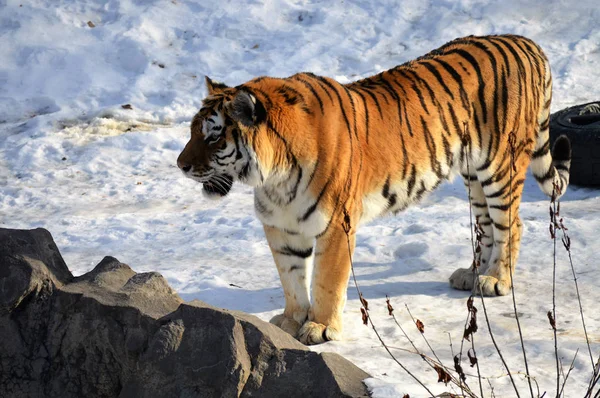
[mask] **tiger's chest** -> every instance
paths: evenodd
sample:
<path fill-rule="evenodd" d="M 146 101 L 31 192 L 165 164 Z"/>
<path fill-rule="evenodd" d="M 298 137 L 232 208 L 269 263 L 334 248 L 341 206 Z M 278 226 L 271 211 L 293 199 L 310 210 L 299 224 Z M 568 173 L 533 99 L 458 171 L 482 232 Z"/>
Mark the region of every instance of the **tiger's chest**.
<path fill-rule="evenodd" d="M 297 233 L 313 237 L 318 235 L 325 230 L 331 217 L 323 208 L 323 203 L 308 190 L 302 183 L 302 178 L 298 183 L 292 179 L 286 183 L 257 187 L 254 191 L 254 198 L 255 212 L 263 224 L 281 229 L 293 234 Z"/>

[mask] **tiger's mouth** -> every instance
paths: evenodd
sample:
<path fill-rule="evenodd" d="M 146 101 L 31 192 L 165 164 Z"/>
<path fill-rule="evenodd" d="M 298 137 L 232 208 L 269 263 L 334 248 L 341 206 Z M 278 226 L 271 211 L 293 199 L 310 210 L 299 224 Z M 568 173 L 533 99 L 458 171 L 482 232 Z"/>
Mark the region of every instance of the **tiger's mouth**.
<path fill-rule="evenodd" d="M 218 196 L 223 197 L 227 195 L 231 189 L 233 184 L 233 177 L 224 173 L 223 175 L 217 175 L 212 177 L 207 181 L 203 183 L 203 188 L 204 192 L 210 196 Z"/>

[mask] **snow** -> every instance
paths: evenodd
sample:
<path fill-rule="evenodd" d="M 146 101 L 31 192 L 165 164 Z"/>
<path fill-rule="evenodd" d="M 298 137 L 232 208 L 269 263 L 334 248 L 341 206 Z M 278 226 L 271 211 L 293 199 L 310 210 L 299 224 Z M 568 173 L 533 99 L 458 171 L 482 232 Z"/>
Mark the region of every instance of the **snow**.
<path fill-rule="evenodd" d="M 453 38 L 471 34 L 514 33 L 531 37 L 546 50 L 555 76 L 553 110 L 599 99 L 600 41 L 600 8 L 595 0 L 579 0 L 576 6 L 565 0 L 440 0 L 312 1 L 306 0 L 240 1 L 41 0 L 24 2 L 0 0 L 0 227 L 50 229 L 68 265 L 76 275 L 89 271 L 106 255 L 115 256 L 138 271 L 160 271 L 185 300 L 200 299 L 217 306 L 250 312 L 265 320 L 280 312 L 285 299 L 261 226 L 253 212 L 251 189 L 237 184 L 227 198 L 218 202 L 204 200 L 199 185 L 183 177 L 174 163 L 187 138 L 189 123 L 205 94 L 203 75 L 235 85 L 259 75 L 285 76 L 307 70 L 346 82 L 384 70 L 430 51 Z M 466 317 L 466 293 L 449 289 L 447 279 L 455 268 L 469 266 L 471 256 L 468 203 L 461 181 L 443 185 L 422 203 L 395 217 L 373 221 L 359 230 L 355 260 L 356 278 L 372 310 L 371 317 L 389 346 L 406 349 L 411 347 L 387 313 L 384 299 L 389 295 L 398 320 L 420 349 L 431 355 L 408 315 L 404 303 L 425 325 L 425 335 L 446 365 L 453 364 L 447 332 L 457 353 Z M 526 184 L 521 212 L 525 231 L 515 280 L 517 302 L 530 369 L 546 396 L 555 395 L 554 341 L 546 315 L 552 304 L 552 243 L 548 235 L 548 202 L 530 176 Z M 600 350 L 600 320 L 596 249 L 600 248 L 600 196 L 598 190 L 570 187 L 560 206 L 572 240 L 573 257 L 595 360 Z M 366 381 L 376 397 L 425 396 L 425 391 L 389 358 L 370 328 L 362 325 L 356 291 L 351 282 L 345 314 L 345 340 L 316 346 L 313 350 L 338 352 L 374 376 Z M 582 396 L 592 369 L 584 340 L 568 257 L 559 242 L 557 258 L 557 319 L 560 355 L 566 371 L 576 350 L 580 349 L 566 388 L 566 396 Z M 495 336 L 521 390 L 528 396 L 521 351 L 510 296 L 485 300 Z M 497 397 L 515 395 L 491 342 L 479 302 L 479 316 L 476 347 L 483 375 L 488 376 Z M 435 393 L 453 390 L 437 382 L 437 375 L 416 355 L 394 348 L 393 353 Z M 473 390 L 478 390 L 476 377 L 468 377 Z M 468 375 L 476 374 L 464 361 Z"/>

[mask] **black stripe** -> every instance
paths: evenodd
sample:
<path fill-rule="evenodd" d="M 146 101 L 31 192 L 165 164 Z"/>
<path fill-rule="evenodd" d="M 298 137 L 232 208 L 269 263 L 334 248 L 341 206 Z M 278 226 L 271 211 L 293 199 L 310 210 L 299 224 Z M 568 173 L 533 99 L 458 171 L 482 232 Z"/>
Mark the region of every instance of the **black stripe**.
<path fill-rule="evenodd" d="M 391 209 L 396 204 L 397 200 L 397 196 L 394 192 L 388 199 L 388 209 Z"/>
<path fill-rule="evenodd" d="M 298 76 L 297 75 L 293 77 L 298 81 L 305 85 L 317 100 L 319 104 L 319 105 L 322 115 L 324 115 L 324 108 L 323 103 L 321 98 L 315 89 L 310 83 Z"/>
<path fill-rule="evenodd" d="M 437 146 L 435 140 L 430 131 L 422 115 L 420 118 L 424 135 L 426 146 L 430 154 L 430 158 L 431 170 L 435 172 L 436 176 L 439 178 L 443 178 L 441 167 L 441 163 L 437 159 Z"/>
<path fill-rule="evenodd" d="M 350 102 L 351 107 L 353 116 L 354 133 L 356 138 L 358 139 L 358 132 L 356 118 L 356 110 L 354 102 L 352 95 L 350 91 L 346 86 L 342 86 L 347 95 Z"/>
<path fill-rule="evenodd" d="M 384 198 L 388 198 L 390 193 L 389 189 L 390 187 L 390 175 L 388 175 L 388 176 L 382 190 L 382 195 Z"/>
<path fill-rule="evenodd" d="M 494 55 L 488 48 L 485 44 L 477 41 L 475 41 L 471 44 L 484 52 L 489 58 L 491 64 L 494 77 L 494 86 L 492 90 L 493 100 L 493 104 L 494 108 L 492 111 L 492 116 L 495 115 L 494 120 L 495 134 L 492 134 L 492 136 L 496 135 L 499 136 L 498 132 L 499 132 L 498 108 L 498 82 L 499 82 L 497 69 L 498 69 L 497 61 Z M 486 116 L 485 105 L 484 108 L 484 123 L 486 120 Z M 483 99 L 482 95 L 480 90 L 480 101 Z"/>
<path fill-rule="evenodd" d="M 321 88 L 327 94 L 333 104 L 334 102 L 334 100 L 331 94 L 327 88 L 323 83 L 324 78 L 320 76 L 318 76 L 312 73 L 308 72 L 307 71 L 306 75 L 314 79 Z"/>
<path fill-rule="evenodd" d="M 310 206 L 301 217 L 298 218 L 298 222 L 304 222 L 314 213 L 317 208 L 318 204 L 324 195 L 324 194 L 328 187 L 331 180 L 328 180 L 327 182 L 322 189 L 313 205 Z"/>
<path fill-rule="evenodd" d="M 506 133 L 508 120 L 508 106 L 509 98 L 508 100 L 509 95 L 508 88 L 507 75 L 504 69 L 502 69 L 501 78 L 501 84 L 502 104 L 502 108 L 503 126 L 502 131 L 498 132 L 502 135 Z M 496 115 L 497 118 L 500 115 Z"/>
<path fill-rule="evenodd" d="M 238 160 L 242 158 L 242 153 L 241 155 L 239 140 L 240 140 L 239 133 L 237 129 L 233 129 L 232 132 L 232 136 L 234 140 L 236 153 L 236 160 Z"/>
<path fill-rule="evenodd" d="M 381 119 L 383 119 L 383 115 L 381 107 L 379 102 L 375 94 L 368 88 L 363 86 L 358 85 L 354 85 L 355 89 L 356 90 L 360 89 L 365 91 L 371 97 L 375 104 L 377 108 L 380 115 Z"/>
<path fill-rule="evenodd" d="M 383 72 L 380 76 L 380 82 L 382 83 L 382 87 L 388 92 L 389 92 L 392 97 L 396 102 L 399 121 L 400 124 L 402 124 L 402 111 L 399 97 L 387 79 L 384 79 L 384 75 Z M 413 137 L 412 129 L 410 125 L 407 120 L 407 124 L 409 129 L 409 135 Z"/>
<path fill-rule="evenodd" d="M 449 95 L 452 100 L 454 100 L 454 96 L 444 81 L 444 80 L 439 72 L 436 67 L 435 67 L 428 62 L 423 62 L 422 64 L 431 72 L 438 81 L 438 82 L 443 88 L 445 92 Z"/>
<path fill-rule="evenodd" d="M 506 162 L 503 162 L 493 175 L 489 178 L 481 182 L 482 187 L 484 187 L 490 185 L 495 182 L 499 182 L 506 177 L 511 167 L 511 164 L 507 165 L 503 164 Z"/>
<path fill-rule="evenodd" d="M 265 204 L 255 195 L 254 198 L 254 206 L 255 208 L 260 214 L 270 216 L 273 214 L 272 210 L 269 210 Z"/>
<path fill-rule="evenodd" d="M 494 227 L 499 230 L 504 231 L 508 230 L 509 228 L 509 227 L 504 225 L 493 222 Z"/>
<path fill-rule="evenodd" d="M 450 114 L 452 121 L 453 129 L 454 127 L 455 134 L 457 134 L 462 137 L 461 125 L 460 127 L 459 122 L 456 114 L 453 108 L 449 102 L 448 105 L 448 111 Z"/>
<path fill-rule="evenodd" d="M 513 190 L 523 184 L 525 180 L 524 179 L 520 179 L 515 181 L 514 182 L 513 180 L 512 185 L 510 180 L 506 182 L 504 186 L 496 191 L 492 193 L 486 194 L 486 198 L 495 198 L 500 197 L 504 198 L 505 197 L 510 196 L 511 192 L 510 191 L 511 187 Z"/>
<path fill-rule="evenodd" d="M 518 75 L 517 81 L 519 88 L 519 92 L 516 99 L 517 103 L 516 109 L 521 110 L 521 99 L 523 96 L 522 89 L 523 91 L 522 81 L 525 77 L 525 66 L 521 59 L 520 55 L 517 52 L 513 46 L 513 42 L 508 40 L 504 37 L 500 36 L 501 37 L 495 37 L 495 39 L 504 44 L 512 55 L 514 60 L 517 64 L 518 68 L 517 67 Z"/>
<path fill-rule="evenodd" d="M 533 152 L 532 157 L 534 159 L 542 157 L 546 155 L 550 150 L 550 142 L 549 137 L 544 144 L 543 145 L 543 146 Z"/>
<path fill-rule="evenodd" d="M 517 199 L 517 195 L 513 195 L 512 198 L 509 203 L 498 205 L 489 205 L 489 208 L 492 209 L 496 209 L 502 211 L 507 211 L 514 203 Z"/>
<path fill-rule="evenodd" d="M 414 71 L 402 70 L 395 69 L 397 70 L 392 70 L 400 74 L 408 80 L 410 81 L 410 85 L 414 92 L 416 93 L 419 100 L 424 111 L 429 115 L 430 113 L 428 108 L 425 102 L 423 95 L 421 91 L 418 87 L 415 81 L 416 80 L 417 80 L 415 76 L 416 75 Z M 410 72 L 414 75 L 413 76 L 412 78 L 406 75 L 406 72 Z"/>
<path fill-rule="evenodd" d="M 479 116 L 474 103 L 472 105 L 472 115 L 473 121 L 474 119 L 476 134 L 477 132 L 478 145 L 480 149 L 483 149 L 483 130 Z M 471 145 L 472 147 L 472 142 Z"/>
<path fill-rule="evenodd" d="M 417 81 L 418 82 L 425 87 L 430 97 L 433 104 L 435 105 L 439 104 L 439 103 L 435 95 L 435 92 L 431 87 L 427 81 L 427 80 L 423 79 L 420 74 L 410 69 L 397 69 L 395 70 L 403 71 L 406 73 L 411 73 Z"/>
<path fill-rule="evenodd" d="M 276 251 L 277 253 L 288 256 L 293 256 L 303 258 L 307 258 L 311 256 L 313 251 L 313 248 L 311 247 L 307 249 L 297 249 L 287 245 Z"/>
<path fill-rule="evenodd" d="M 487 107 L 485 101 L 485 84 L 479 63 L 477 61 L 468 51 L 461 49 L 456 48 L 448 52 L 448 54 L 456 54 L 460 56 L 470 63 L 477 75 L 478 79 L 478 90 L 479 102 L 482 108 L 484 125 L 487 123 Z"/>
<path fill-rule="evenodd" d="M 345 108 L 340 94 L 336 87 L 323 77 L 317 76 L 316 78 L 320 81 L 327 85 L 330 89 L 334 91 L 334 92 L 337 97 L 342 114 L 349 133 L 351 134 L 352 131 L 349 120 L 346 114 Z"/>
<path fill-rule="evenodd" d="M 297 167 L 298 173 L 297 180 L 289 195 L 290 196 L 288 199 L 288 204 L 292 202 L 296 198 L 298 190 L 302 177 L 303 173 L 303 169 L 299 166 Z"/>
<path fill-rule="evenodd" d="M 423 180 L 421 182 L 419 190 L 416 191 L 415 196 L 415 200 L 417 201 L 421 199 L 423 195 L 426 191 L 426 188 Z"/>
<path fill-rule="evenodd" d="M 539 176 L 534 173 L 534 176 L 536 180 L 540 183 L 543 183 L 549 179 L 553 179 L 555 175 L 555 166 L 553 165 L 551 165 L 547 172 L 544 175 L 540 176 Z"/>
<path fill-rule="evenodd" d="M 296 158 L 291 151 L 290 148 L 289 144 L 282 134 L 281 134 L 277 131 L 272 123 L 268 118 L 267 120 L 267 125 L 268 129 L 272 131 L 277 138 L 282 141 L 286 151 L 286 158 L 287 156 L 289 162 L 295 165 L 297 164 L 297 160 Z"/>
<path fill-rule="evenodd" d="M 310 186 L 316 174 L 319 162 L 319 158 L 316 159 L 315 165 L 307 183 L 304 192 L 306 192 Z"/>
<path fill-rule="evenodd" d="M 369 137 L 369 112 L 367 104 L 364 95 L 354 88 L 353 87 L 349 87 L 348 89 L 357 94 L 361 98 L 365 112 L 365 130 L 366 142 L 368 145 Z"/>
<path fill-rule="evenodd" d="M 416 169 L 414 164 L 413 164 L 411 169 L 411 173 L 407 184 L 407 200 L 410 199 L 413 190 L 416 182 Z"/>
<path fill-rule="evenodd" d="M 236 153 L 236 148 L 233 148 L 231 152 L 228 154 L 221 156 L 219 156 L 215 154 L 215 158 L 219 160 L 222 160 L 227 158 L 231 156 Z"/>
<path fill-rule="evenodd" d="M 243 167 L 238 174 L 238 179 L 243 180 L 245 180 L 248 176 L 250 172 L 250 161 L 247 161 Z"/>
<path fill-rule="evenodd" d="M 559 171 L 564 171 L 569 172 L 570 168 L 563 164 L 557 163 L 559 164 L 554 164 L 554 167 Z"/>
<path fill-rule="evenodd" d="M 469 112 L 469 101 L 468 96 L 464 88 L 464 87 L 461 75 L 448 63 L 441 59 L 432 59 L 432 61 L 440 64 L 451 76 L 455 81 L 458 86 L 460 93 L 461 103 L 465 111 Z"/>
<path fill-rule="evenodd" d="M 510 63 L 507 55 L 503 48 L 495 41 L 496 37 L 492 37 L 488 38 L 488 41 L 502 56 L 506 67 L 507 75 L 510 76 Z"/>
<path fill-rule="evenodd" d="M 400 132 L 399 136 L 400 136 L 402 149 L 403 157 L 403 161 L 402 178 L 403 180 L 406 176 L 407 170 L 409 163 L 408 152 L 405 143 L 404 136 L 403 132 Z"/>
<path fill-rule="evenodd" d="M 446 135 L 451 135 L 452 132 L 449 129 L 449 125 L 448 127 L 447 121 L 445 116 L 443 107 L 439 104 L 438 103 L 437 109 L 441 123 L 442 123 L 442 127 Z"/>

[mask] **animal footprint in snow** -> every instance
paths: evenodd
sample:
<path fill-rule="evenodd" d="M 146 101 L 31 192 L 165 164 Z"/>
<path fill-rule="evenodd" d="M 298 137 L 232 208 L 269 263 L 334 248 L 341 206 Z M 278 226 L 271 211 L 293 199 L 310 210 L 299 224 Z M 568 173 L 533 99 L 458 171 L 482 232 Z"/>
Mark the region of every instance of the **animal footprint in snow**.
<path fill-rule="evenodd" d="M 397 259 L 405 259 L 419 257 L 426 253 L 430 247 L 425 243 L 415 242 L 405 244 L 401 245 L 394 251 L 394 257 Z"/>

